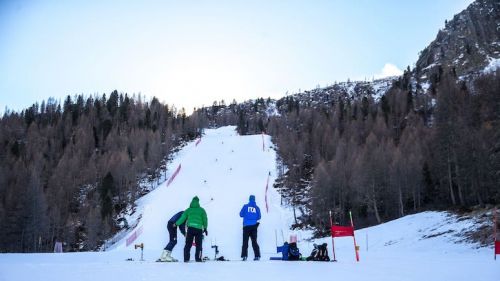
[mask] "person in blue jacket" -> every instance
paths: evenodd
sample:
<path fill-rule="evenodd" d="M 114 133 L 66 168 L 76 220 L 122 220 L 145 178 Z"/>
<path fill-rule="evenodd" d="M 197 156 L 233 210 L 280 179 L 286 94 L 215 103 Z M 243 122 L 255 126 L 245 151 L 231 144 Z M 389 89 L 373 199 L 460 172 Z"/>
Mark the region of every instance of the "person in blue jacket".
<path fill-rule="evenodd" d="M 242 251 L 241 256 L 243 261 L 247 260 L 248 252 L 248 239 L 250 238 L 252 242 L 252 246 L 255 256 L 254 260 L 260 260 L 260 250 L 259 246 L 257 242 L 257 229 L 259 225 L 259 221 L 261 218 L 261 214 L 260 209 L 256 204 L 254 195 L 250 195 L 248 203 L 243 206 L 240 212 L 240 215 L 243 219 L 243 240 Z"/>
<path fill-rule="evenodd" d="M 180 211 L 170 218 L 167 224 L 167 228 L 169 233 L 169 242 L 164 249 L 160 258 L 160 261 L 165 262 L 176 262 L 177 260 L 171 256 L 172 251 L 175 246 L 177 243 L 177 227 L 174 223 L 181 217 L 184 212 Z M 181 233 L 184 237 L 186 234 L 185 227 L 185 223 L 182 224 L 178 226 Z"/>

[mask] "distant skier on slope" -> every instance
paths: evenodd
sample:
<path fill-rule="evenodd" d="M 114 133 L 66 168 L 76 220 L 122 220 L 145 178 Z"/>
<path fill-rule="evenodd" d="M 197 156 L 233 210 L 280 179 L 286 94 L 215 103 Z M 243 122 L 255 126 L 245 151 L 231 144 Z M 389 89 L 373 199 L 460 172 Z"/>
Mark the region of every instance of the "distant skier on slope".
<path fill-rule="evenodd" d="M 172 251 L 175 246 L 177 243 L 177 227 L 175 223 L 182 215 L 185 211 L 180 211 L 170 218 L 167 224 L 167 228 L 169 233 L 169 242 L 164 249 L 160 258 L 159 261 L 166 262 L 176 262 L 177 260 L 171 256 Z M 183 236 L 186 236 L 185 226 L 185 222 L 184 224 L 179 225 L 179 229 Z"/>
<path fill-rule="evenodd" d="M 261 214 L 260 209 L 256 204 L 254 195 L 250 195 L 248 203 L 243 206 L 240 212 L 240 215 L 243 219 L 243 242 L 241 256 L 243 261 L 247 261 L 248 251 L 248 239 L 250 238 L 252 242 L 252 247 L 254 252 L 255 260 L 260 260 L 260 250 L 259 246 L 257 242 L 257 229 L 259 225 L 259 221 L 261 218 Z"/>
<path fill-rule="evenodd" d="M 199 199 L 196 195 L 192 200 L 189 208 L 184 211 L 180 218 L 176 221 L 175 225 L 181 225 L 187 221 L 187 228 L 186 243 L 184 249 L 184 262 L 189 262 L 190 258 L 190 252 L 193 241 L 194 238 L 196 246 L 195 258 L 196 262 L 202 262 L 202 242 L 203 234 L 208 235 L 207 227 L 208 225 L 208 221 L 206 211 L 200 207 Z"/>

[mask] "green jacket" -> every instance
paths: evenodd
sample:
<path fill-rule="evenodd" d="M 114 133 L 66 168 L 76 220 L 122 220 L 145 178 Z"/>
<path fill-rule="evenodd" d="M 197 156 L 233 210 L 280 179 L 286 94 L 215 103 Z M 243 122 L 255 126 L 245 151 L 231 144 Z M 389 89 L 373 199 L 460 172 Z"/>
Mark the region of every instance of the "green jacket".
<path fill-rule="evenodd" d="M 206 230 L 208 225 L 208 221 L 206 211 L 202 208 L 201 208 L 199 203 L 199 199 L 196 195 L 192 200 L 189 208 L 185 210 L 181 217 L 176 221 L 176 225 L 182 225 L 187 219 L 187 227 L 198 228 L 196 229 Z"/>

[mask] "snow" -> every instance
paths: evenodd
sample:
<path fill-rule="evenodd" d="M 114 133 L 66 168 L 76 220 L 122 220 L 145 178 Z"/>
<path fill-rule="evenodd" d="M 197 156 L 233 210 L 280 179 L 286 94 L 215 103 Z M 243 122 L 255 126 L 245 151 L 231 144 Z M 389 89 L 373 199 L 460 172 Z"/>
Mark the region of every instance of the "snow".
<path fill-rule="evenodd" d="M 430 83 L 426 81 L 426 82 L 421 83 L 421 86 L 423 93 L 427 93 L 427 92 L 430 87 Z"/>
<path fill-rule="evenodd" d="M 489 62 L 487 66 L 483 69 L 483 73 L 488 74 L 494 72 L 499 68 L 500 68 L 500 58 L 488 58 Z"/>
<path fill-rule="evenodd" d="M 276 101 L 273 100 L 268 106 L 266 110 L 266 113 L 268 117 L 279 116 L 277 117 L 281 116 L 276 105 Z"/>
<path fill-rule="evenodd" d="M 372 82 L 372 85 L 374 92 L 373 98 L 377 101 L 387 92 L 392 85 L 393 81 L 398 77 L 388 77 L 390 78 L 376 80 Z"/>
<path fill-rule="evenodd" d="M 435 67 L 436 66 L 438 65 L 436 63 L 432 63 L 430 64 L 426 67 L 421 70 L 424 71 L 425 71 Z"/>
<path fill-rule="evenodd" d="M 272 187 L 276 174 L 276 155 L 269 136 L 238 136 L 233 127 L 206 130 L 199 146 L 193 142 L 185 146 L 169 164 L 169 178 L 180 163 L 181 171 L 168 187 L 165 182 L 138 201 L 136 213 L 129 217 L 130 222 L 136 220 L 136 227 L 125 233 L 118 234 L 112 241 L 118 241 L 104 252 L 46 254 L 0 254 L 0 281 L 15 280 L 89 280 L 94 281 L 123 280 L 202 280 L 206 281 L 225 280 L 303 280 L 324 278 L 358 280 L 480 280 L 489 281 L 498 280 L 500 273 L 500 262 L 494 263 L 491 249 L 465 243 L 459 234 L 478 226 L 474 219 L 462 219 L 444 212 L 426 212 L 409 216 L 373 227 L 357 230 L 356 236 L 360 249 L 361 262 L 355 262 L 352 238 L 335 239 L 337 263 L 268 261 L 270 256 L 280 256 L 275 253 L 276 240 L 282 244 L 281 230 L 285 239 L 292 233 L 297 234 L 301 251 L 305 256 L 310 253 L 313 243 L 327 242 L 331 254 L 331 238 L 308 240 L 311 231 L 288 231 L 294 217 L 290 207 L 280 205 L 280 196 Z M 209 236 L 204 239 L 204 256 L 213 257 L 212 243 L 217 243 L 223 256 L 231 260 L 226 262 L 186 263 L 155 263 L 168 239 L 166 227 L 167 220 L 177 211 L 187 208 L 194 194 L 199 196 L 201 204 L 207 211 Z M 241 246 L 242 222 L 238 214 L 250 194 L 254 194 L 263 214 L 258 236 L 263 258 L 258 262 L 239 262 Z M 141 250 L 134 250 L 133 245 L 126 247 L 125 241 L 137 228 L 142 228 L 143 232 L 134 243 L 145 243 L 144 261 L 139 261 Z M 181 259 L 184 238 L 179 234 L 179 241 L 173 252 L 174 257 Z M 268 196 L 269 212 L 265 209 L 265 185 L 270 171 Z M 253 251 L 250 246 L 249 254 L 252 259 Z M 125 261 L 131 257 L 135 261 Z"/>

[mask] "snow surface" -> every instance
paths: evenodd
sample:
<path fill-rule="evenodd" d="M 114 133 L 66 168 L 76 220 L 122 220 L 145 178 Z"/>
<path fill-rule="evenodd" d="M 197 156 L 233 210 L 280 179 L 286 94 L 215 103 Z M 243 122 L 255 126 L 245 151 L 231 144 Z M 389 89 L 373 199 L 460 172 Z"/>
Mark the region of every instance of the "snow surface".
<path fill-rule="evenodd" d="M 342 280 L 485 280 L 500 280 L 500 263 L 493 260 L 493 250 L 464 242 L 459 234 L 474 228 L 476 223 L 471 219 L 461 219 L 443 212 L 427 212 L 409 216 L 377 226 L 355 231 L 360 250 L 361 262 L 355 262 L 352 238 L 335 239 L 337 263 L 268 261 L 270 256 L 279 256 L 275 253 L 276 239 L 280 245 L 292 232 L 288 230 L 293 220 L 292 209 L 280 205 L 280 196 L 272 187 L 276 174 L 275 167 L 276 155 L 269 136 L 238 136 L 232 126 L 206 131 L 198 147 L 193 142 L 184 147 L 169 165 L 170 177 L 178 164 L 182 165 L 181 171 L 168 187 L 165 183 L 139 200 L 136 213 L 127 219 L 138 222 L 135 228 L 120 234 L 109 241 L 118 241 L 104 252 L 49 254 L 0 254 L 0 281 L 15 280 L 90 280 L 94 281 L 123 280 L 281 280 L 337 279 Z M 175 212 L 187 208 L 193 195 L 199 196 L 201 204 L 207 211 L 209 236 L 204 239 L 204 256 L 213 257 L 214 252 L 210 243 L 217 243 L 223 256 L 231 260 L 226 262 L 186 263 L 155 263 L 168 239 L 166 223 Z M 263 214 L 258 236 L 263 258 L 258 262 L 239 262 L 241 246 L 242 226 L 239 210 L 250 194 L 254 194 Z M 310 231 L 298 231 L 299 247 L 304 255 L 309 254 L 313 243 L 327 242 L 331 254 L 331 238 L 308 240 Z M 125 240 L 137 229 L 142 227 L 143 231 L 134 243 L 145 243 L 144 261 L 139 261 L 141 250 L 134 250 L 133 245 L 126 247 Z M 184 237 L 180 234 L 173 255 L 181 260 Z M 268 195 L 269 213 L 265 206 L 265 187 L 269 172 L 270 176 Z M 249 256 L 254 257 L 250 246 Z M 124 261 L 131 257 L 136 261 Z"/>
<path fill-rule="evenodd" d="M 483 73 L 488 74 L 494 72 L 499 68 L 500 68 L 500 58 L 488 58 L 489 62 L 487 66 L 484 68 Z"/>
<path fill-rule="evenodd" d="M 389 89 L 392 85 L 393 81 L 397 79 L 399 77 L 395 76 L 391 76 L 393 77 L 388 77 L 384 79 L 380 79 L 372 81 L 372 85 L 374 92 L 373 98 L 377 101 L 380 100 L 381 97 L 386 94 Z"/>

